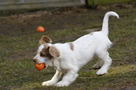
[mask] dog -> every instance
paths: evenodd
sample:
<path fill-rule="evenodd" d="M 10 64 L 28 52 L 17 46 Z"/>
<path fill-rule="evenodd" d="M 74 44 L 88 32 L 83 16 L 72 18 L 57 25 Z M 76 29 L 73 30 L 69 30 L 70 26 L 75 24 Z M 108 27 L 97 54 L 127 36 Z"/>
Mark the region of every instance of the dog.
<path fill-rule="evenodd" d="M 82 66 L 83 67 L 86 64 L 92 59 L 95 54 L 100 60 L 92 67 L 97 69 L 100 68 L 96 73 L 97 75 L 101 75 L 106 74 L 112 62 L 112 60 L 109 55 L 108 50 L 112 45 L 112 42 L 109 40 L 108 35 L 109 31 L 108 28 L 108 24 L 109 16 L 115 16 L 119 19 L 119 15 L 115 12 L 111 11 L 105 14 L 103 21 L 102 30 L 100 31 L 93 32 L 83 36 L 72 42 L 52 44 L 52 39 L 47 36 L 42 36 L 39 42 L 39 47 L 36 55 L 33 59 L 34 63 L 38 64 L 43 63 L 45 63 L 45 67 L 52 66 L 56 69 L 56 73 L 55 74 L 52 78 L 51 80 L 43 82 L 42 85 L 45 86 L 54 86 L 59 87 L 68 86 L 73 82 L 75 81 L 78 76 L 78 72 Z"/>

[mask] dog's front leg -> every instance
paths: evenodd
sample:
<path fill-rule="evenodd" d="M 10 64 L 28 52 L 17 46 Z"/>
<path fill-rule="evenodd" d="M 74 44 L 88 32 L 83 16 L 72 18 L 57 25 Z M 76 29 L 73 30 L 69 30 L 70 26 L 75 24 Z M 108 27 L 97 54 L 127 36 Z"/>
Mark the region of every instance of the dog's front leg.
<path fill-rule="evenodd" d="M 73 71 L 68 71 L 63 77 L 61 81 L 54 85 L 58 87 L 68 86 L 74 81 L 75 81 L 78 76 L 77 72 Z"/>
<path fill-rule="evenodd" d="M 53 76 L 51 80 L 43 82 L 42 85 L 45 86 L 51 86 L 57 83 L 61 77 L 62 73 L 62 72 L 56 70 L 56 72 L 54 76 Z"/>

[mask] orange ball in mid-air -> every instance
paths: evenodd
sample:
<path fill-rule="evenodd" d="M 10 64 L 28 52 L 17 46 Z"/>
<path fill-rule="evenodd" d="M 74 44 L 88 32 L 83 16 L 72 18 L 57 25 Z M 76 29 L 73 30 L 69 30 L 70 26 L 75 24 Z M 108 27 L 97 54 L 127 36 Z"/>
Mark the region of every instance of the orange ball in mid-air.
<path fill-rule="evenodd" d="M 43 26 L 38 26 L 36 30 L 38 32 L 44 32 L 44 30 L 45 30 Z"/>
<path fill-rule="evenodd" d="M 44 69 L 45 65 L 45 63 L 41 63 L 39 64 L 35 64 L 36 69 L 40 71 L 40 70 Z"/>

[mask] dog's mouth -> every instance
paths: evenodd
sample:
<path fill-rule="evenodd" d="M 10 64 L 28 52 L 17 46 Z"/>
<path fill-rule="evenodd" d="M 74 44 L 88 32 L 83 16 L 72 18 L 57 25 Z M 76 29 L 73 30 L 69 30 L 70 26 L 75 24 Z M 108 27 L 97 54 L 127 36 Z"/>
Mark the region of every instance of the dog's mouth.
<path fill-rule="evenodd" d="M 47 68 L 45 63 L 44 68 L 46 69 Z"/>

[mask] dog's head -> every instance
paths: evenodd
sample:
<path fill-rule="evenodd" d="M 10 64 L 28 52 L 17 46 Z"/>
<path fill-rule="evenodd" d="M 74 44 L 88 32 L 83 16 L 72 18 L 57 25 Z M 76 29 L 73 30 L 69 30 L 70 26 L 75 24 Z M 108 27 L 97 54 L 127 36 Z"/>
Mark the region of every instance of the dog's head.
<path fill-rule="evenodd" d="M 51 65 L 54 59 L 60 56 L 60 54 L 58 50 L 55 46 L 54 47 L 52 43 L 51 45 L 52 40 L 47 36 L 42 36 L 39 42 L 39 48 L 38 48 L 36 56 L 33 58 L 34 63 L 38 64 L 41 63 L 45 63 L 46 66 L 53 66 Z"/>

